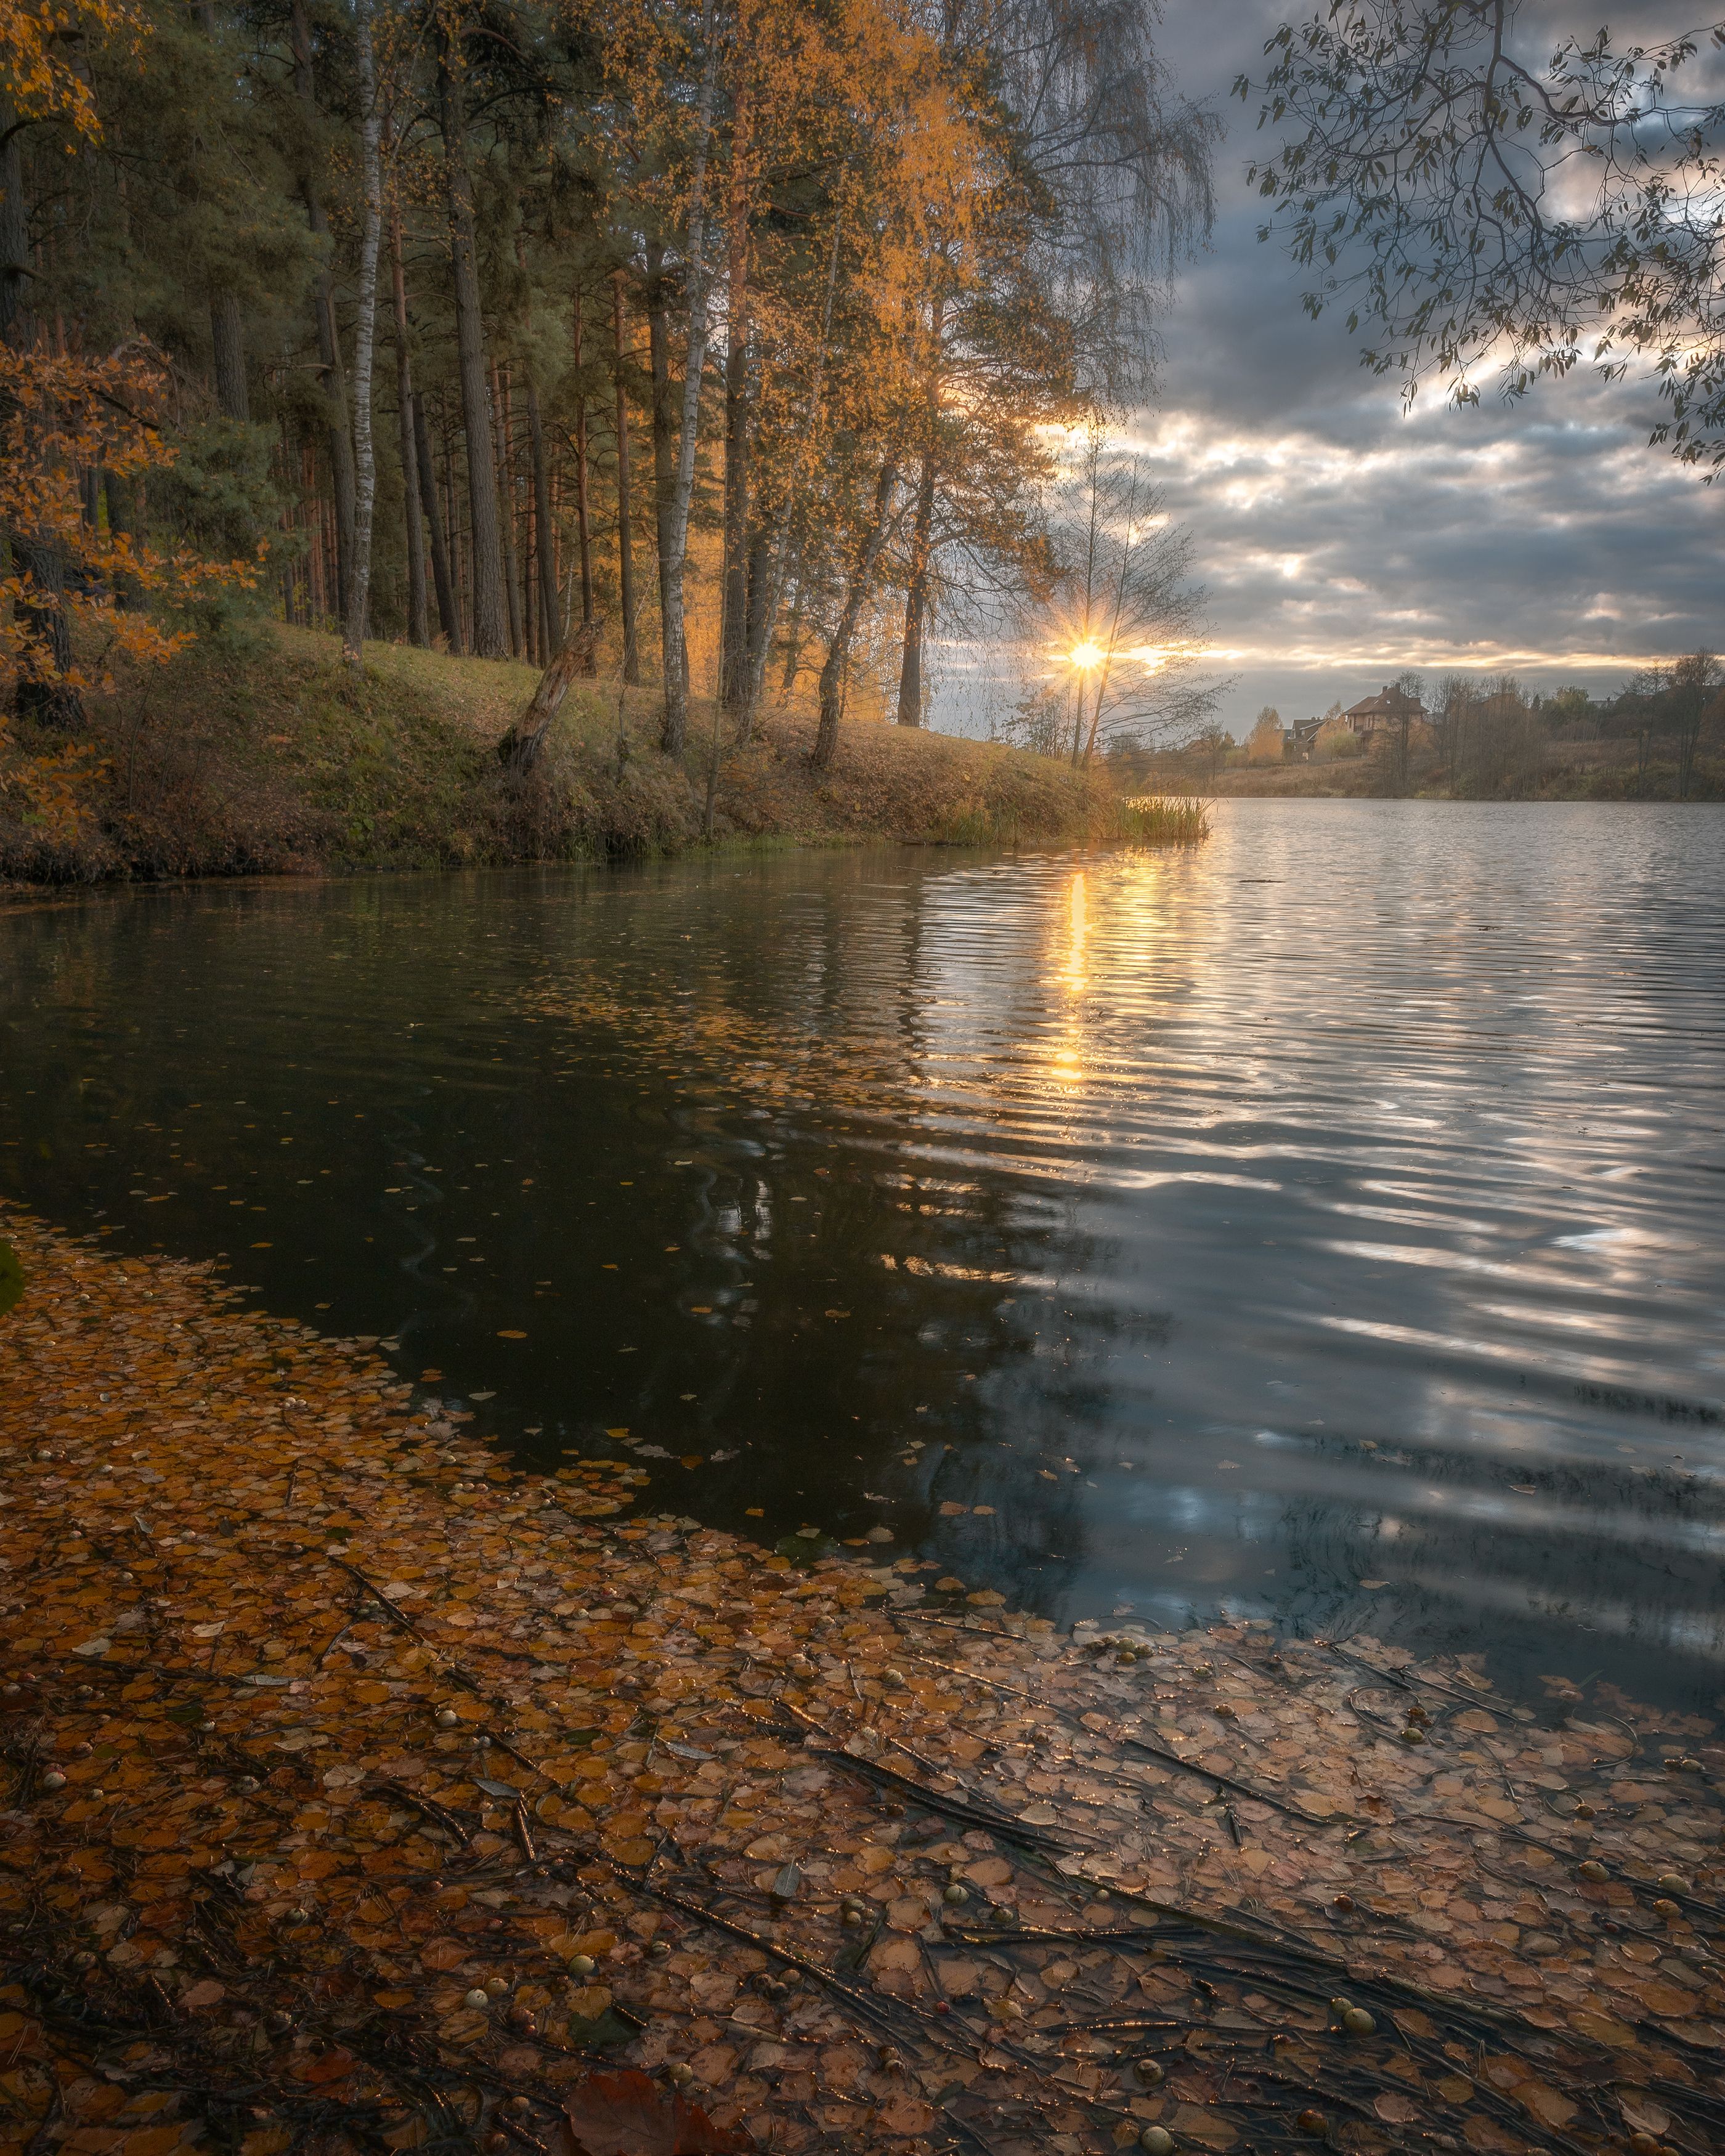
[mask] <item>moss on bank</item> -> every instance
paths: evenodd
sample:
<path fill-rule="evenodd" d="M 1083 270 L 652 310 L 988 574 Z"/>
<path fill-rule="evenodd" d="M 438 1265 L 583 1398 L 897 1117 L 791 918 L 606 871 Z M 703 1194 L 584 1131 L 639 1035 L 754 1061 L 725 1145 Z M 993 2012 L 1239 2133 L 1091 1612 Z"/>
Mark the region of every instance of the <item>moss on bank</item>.
<path fill-rule="evenodd" d="M 195 647 L 164 672 L 123 682 L 119 695 L 95 706 L 77 737 L 20 727 L 0 788 L 0 875 L 38 881 L 491 864 L 671 851 L 706 837 L 711 714 L 697 704 L 687 756 L 669 760 L 657 748 L 658 691 L 603 680 L 578 685 L 564 704 L 548 754 L 531 783 L 501 770 L 495 745 L 532 693 L 534 670 L 382 644 L 369 646 L 362 676 L 344 670 L 333 638 L 279 628 L 256 629 L 244 645 Z M 881 836 L 927 843 L 1012 844 L 1096 837 L 1203 836 L 1199 828 L 1153 833 L 1105 777 L 1006 747 L 871 724 L 845 726 L 832 768 L 812 772 L 813 714 L 795 709 L 771 715 L 748 747 L 721 745 L 711 824 L 712 835 L 820 842 Z"/>

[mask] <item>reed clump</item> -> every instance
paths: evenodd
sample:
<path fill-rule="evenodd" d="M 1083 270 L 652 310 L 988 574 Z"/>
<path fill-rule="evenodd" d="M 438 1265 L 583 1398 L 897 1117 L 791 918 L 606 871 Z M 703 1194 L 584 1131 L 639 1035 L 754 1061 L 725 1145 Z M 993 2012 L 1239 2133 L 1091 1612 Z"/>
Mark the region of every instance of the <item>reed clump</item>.
<path fill-rule="evenodd" d="M 1212 827 L 1209 803 L 1199 798 L 1152 794 L 1122 798 L 1118 806 L 1118 836 L 1140 844 L 1161 845 L 1199 844 L 1210 837 Z"/>

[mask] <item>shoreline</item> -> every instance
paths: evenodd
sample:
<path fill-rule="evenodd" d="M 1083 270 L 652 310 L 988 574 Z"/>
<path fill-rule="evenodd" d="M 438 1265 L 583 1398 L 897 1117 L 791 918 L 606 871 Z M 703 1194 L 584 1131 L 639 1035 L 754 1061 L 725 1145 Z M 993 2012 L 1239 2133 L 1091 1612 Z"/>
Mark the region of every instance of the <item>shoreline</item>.
<path fill-rule="evenodd" d="M 0 1825 L 0 2030 L 12 2053 L 0 2153 L 239 2148 L 249 2156 L 428 2145 L 589 2152 L 654 2148 L 1033 2152 L 1471 2149 L 1702 2153 L 1717 2127 L 1725 2026 L 1718 1947 L 1725 1925 L 1725 1750 L 1695 1718 L 1582 1703 L 1555 1729 L 1456 1661 L 1425 1664 L 1364 1637 L 1333 1647 L 1245 1623 L 1186 1634 L 1052 1625 L 901 1557 L 772 1552 L 660 1512 L 634 1462 L 587 1460 L 541 1477 L 502 1466 L 475 1420 L 401 1383 L 371 1348 L 252 1310 L 206 1265 L 121 1258 L 7 1209 L 24 1290 L 0 1325 L 0 1722 L 8 1789 Z"/>
<path fill-rule="evenodd" d="M 1104 767 L 1073 770 L 1058 758 L 860 717 L 842 726 L 831 766 L 811 767 L 817 718 L 803 690 L 762 713 L 747 743 L 714 737 L 710 705 L 697 698 L 683 756 L 661 752 L 657 690 L 598 676 L 572 685 L 536 767 L 526 773 L 505 769 L 496 752 L 538 684 L 534 668 L 372 644 L 359 675 L 343 667 L 333 638 L 258 624 L 237 644 L 192 646 L 157 677 L 127 679 L 73 732 L 17 725 L 0 752 L 0 877 L 24 890 L 103 883 L 648 860 L 728 844 L 780 845 L 893 843 L 1015 846 L 1114 838 L 1181 844 L 1206 835 L 1200 808 L 1179 803 L 1135 810 Z"/>

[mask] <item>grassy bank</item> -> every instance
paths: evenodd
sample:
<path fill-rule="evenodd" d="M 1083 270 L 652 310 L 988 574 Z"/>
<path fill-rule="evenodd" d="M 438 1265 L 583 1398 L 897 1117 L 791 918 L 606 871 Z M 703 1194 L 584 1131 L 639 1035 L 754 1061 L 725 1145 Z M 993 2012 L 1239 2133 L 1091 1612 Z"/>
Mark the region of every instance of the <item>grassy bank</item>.
<path fill-rule="evenodd" d="M 470 1413 L 403 1383 L 374 1349 L 246 1309 L 202 1266 L 121 1258 L 10 1212 L 23 1289 L 0 1332 L 0 2156 L 379 2156 L 380 2151 L 736 2152 L 1231 2156 L 1306 2147 L 1382 2156 L 1467 2148 L 1480 2156 L 1694 2155 L 1717 2143 L 1724 1755 L 1710 1726 L 1563 1683 L 1543 1722 L 1463 1661 L 1419 1662 L 1361 1634 L 1335 1647 L 1243 1621 L 1178 1633 L 1055 1627 L 884 1543 L 844 1552 L 810 1527 L 769 1551 L 680 1517 L 633 1464 L 586 1459 L 544 1479 L 511 1472 Z"/>
<path fill-rule="evenodd" d="M 532 694 L 534 670 L 385 644 L 369 646 L 362 676 L 345 670 L 332 638 L 261 626 L 242 644 L 195 646 L 165 671 L 123 682 L 117 695 L 96 704 L 76 737 L 19 727 L 0 792 L 0 875 L 38 881 L 491 864 L 670 852 L 706 838 L 712 715 L 697 701 L 688 754 L 679 763 L 658 750 L 659 696 L 650 686 L 622 692 L 614 680 L 577 685 L 561 712 L 549 752 L 531 782 L 504 773 L 495 747 Z M 824 842 L 870 838 L 980 845 L 1123 837 L 1155 842 L 1204 836 L 1201 812 L 1169 818 L 1165 804 L 1127 806 L 1108 778 L 1014 749 L 875 724 L 847 724 L 832 768 L 812 772 L 813 713 L 798 706 L 770 713 L 749 747 L 721 746 L 711 822 L 715 838 Z"/>

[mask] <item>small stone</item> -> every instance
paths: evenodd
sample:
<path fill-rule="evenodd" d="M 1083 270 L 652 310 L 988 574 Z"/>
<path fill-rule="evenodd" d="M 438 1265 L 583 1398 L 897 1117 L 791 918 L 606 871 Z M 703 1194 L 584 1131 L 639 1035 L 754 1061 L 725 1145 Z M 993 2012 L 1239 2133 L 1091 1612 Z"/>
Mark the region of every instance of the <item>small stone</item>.
<path fill-rule="evenodd" d="M 572 1956 L 567 1965 L 571 1974 L 584 1978 L 591 1977 L 596 1971 L 597 1964 L 594 1958 L 583 1952 Z"/>
<path fill-rule="evenodd" d="M 57 1792 L 66 1786 L 67 1777 L 57 1770 L 51 1770 L 42 1777 L 41 1785 L 44 1789 L 50 1793 Z"/>
<path fill-rule="evenodd" d="M 1147 2088 L 1159 2087 L 1165 2079 L 1165 2071 L 1159 2062 L 1153 2058 L 1145 2057 L 1134 2061 L 1133 2071 L 1139 2082 Z"/>
<path fill-rule="evenodd" d="M 491 2003 L 490 1997 L 487 1991 L 480 1988 L 475 1988 L 466 1993 L 464 2004 L 470 2009 L 479 2011 L 488 2009 Z"/>
<path fill-rule="evenodd" d="M 954 1883 L 947 1886 L 943 1892 L 943 1900 L 948 1906 L 957 1907 L 967 1902 L 969 1897 L 967 1889 L 962 1885 Z"/>
<path fill-rule="evenodd" d="M 459 1725 L 459 1716 L 452 1709 L 445 1707 L 438 1712 L 435 1718 L 438 1725 L 444 1728 L 452 1728 Z"/>

